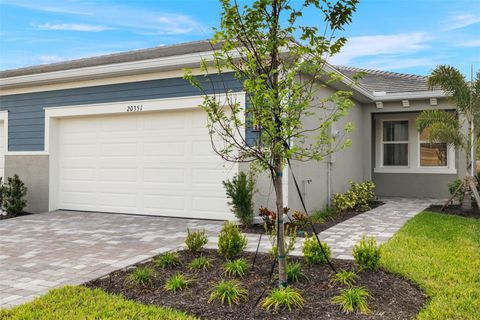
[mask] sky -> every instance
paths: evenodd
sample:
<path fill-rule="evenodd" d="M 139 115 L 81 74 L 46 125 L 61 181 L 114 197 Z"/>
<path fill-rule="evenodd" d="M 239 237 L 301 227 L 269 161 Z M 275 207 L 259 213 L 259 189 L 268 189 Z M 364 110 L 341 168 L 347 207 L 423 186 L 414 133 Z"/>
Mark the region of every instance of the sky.
<path fill-rule="evenodd" d="M 217 0 L 135 0 L 0 0 L 0 70 L 4 70 L 119 52 L 205 39 L 212 36 L 212 28 L 219 25 L 220 6 Z M 472 64 L 475 70 L 480 70 L 480 0 L 361 0 L 351 24 L 339 35 L 347 37 L 348 42 L 339 54 L 329 59 L 333 64 L 424 75 L 428 75 L 438 64 L 448 64 L 456 67 L 469 77 Z M 309 11 L 304 20 L 311 25 L 324 26 L 322 15 Z"/>

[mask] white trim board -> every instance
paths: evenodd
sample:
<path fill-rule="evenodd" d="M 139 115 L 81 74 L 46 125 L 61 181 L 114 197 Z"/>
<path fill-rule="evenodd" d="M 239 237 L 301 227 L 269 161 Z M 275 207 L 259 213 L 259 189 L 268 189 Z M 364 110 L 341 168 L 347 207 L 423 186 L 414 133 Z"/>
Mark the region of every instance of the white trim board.
<path fill-rule="evenodd" d="M 59 187 L 57 181 L 58 174 L 57 170 L 58 162 L 57 164 L 58 152 L 57 148 L 58 142 L 58 119 L 76 117 L 107 115 L 111 114 L 113 115 L 133 113 L 143 113 L 173 110 L 181 110 L 196 109 L 204 101 L 204 96 L 194 96 L 159 99 L 130 101 L 124 102 L 117 102 L 98 104 L 57 107 L 45 108 L 45 152 L 49 154 L 49 182 L 49 210 L 53 210 L 57 209 L 58 200 L 57 197 Z M 244 107 L 246 102 L 246 96 L 244 92 L 238 92 L 234 93 L 229 93 L 228 97 L 239 104 Z M 221 95 L 214 95 L 221 103 L 225 103 L 227 97 L 225 93 Z M 130 111 L 132 106 L 138 106 L 132 109 L 135 111 Z"/>

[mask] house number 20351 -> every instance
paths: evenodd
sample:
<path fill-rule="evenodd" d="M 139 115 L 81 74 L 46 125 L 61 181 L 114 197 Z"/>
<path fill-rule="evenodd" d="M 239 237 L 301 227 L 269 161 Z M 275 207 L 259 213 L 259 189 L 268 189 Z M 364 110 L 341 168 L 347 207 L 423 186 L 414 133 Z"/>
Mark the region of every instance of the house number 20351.
<path fill-rule="evenodd" d="M 130 112 L 138 112 L 143 110 L 143 105 L 129 105 L 128 107 L 127 105 L 127 110 L 125 111 Z"/>

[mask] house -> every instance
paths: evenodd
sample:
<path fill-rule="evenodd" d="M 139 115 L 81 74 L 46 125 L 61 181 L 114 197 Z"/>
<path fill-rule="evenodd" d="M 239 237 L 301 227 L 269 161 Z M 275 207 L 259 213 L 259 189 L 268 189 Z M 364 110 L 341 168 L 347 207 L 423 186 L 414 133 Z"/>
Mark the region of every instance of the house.
<path fill-rule="evenodd" d="M 198 91 L 182 78 L 182 68 L 193 68 L 193 73 L 200 74 L 198 66 L 201 57 L 208 59 L 212 55 L 210 43 L 200 41 L 25 68 L 0 72 L 0 129 L 1 143 L 0 170 L 5 177 L 18 173 L 29 189 L 27 209 L 34 212 L 60 209 L 218 219 L 231 218 L 222 182 L 240 170 L 249 169 L 244 165 L 226 163 L 212 151 L 204 112 L 197 106 L 203 101 Z M 309 209 L 324 207 L 332 193 L 346 191 L 350 181 L 374 180 L 377 193 L 382 196 L 427 197 L 446 197 L 446 184 L 466 170 L 455 148 L 440 143 L 433 145 L 426 143 L 426 133 L 420 135 L 415 128 L 415 119 L 420 111 L 433 108 L 453 109 L 442 91 L 428 90 L 426 77 L 396 73 L 326 65 L 329 70 L 343 75 L 343 80 L 322 89 L 318 96 L 327 95 L 339 89 L 352 89 L 355 106 L 343 121 L 355 122 L 356 130 L 350 134 L 354 146 L 335 154 L 322 162 L 293 163 L 292 168 Z M 204 82 L 210 94 L 220 82 L 234 92 L 239 100 L 245 103 L 245 94 L 240 83 L 231 74 L 211 75 L 212 82 Z M 266 177 L 258 177 L 256 200 L 257 205 L 273 206 L 274 194 Z M 301 208 L 297 192 L 289 173 L 285 180 L 285 200 L 291 208 Z M 351 79 L 359 70 L 365 73 L 358 84 Z M 247 137 L 253 132 L 246 130 Z"/>

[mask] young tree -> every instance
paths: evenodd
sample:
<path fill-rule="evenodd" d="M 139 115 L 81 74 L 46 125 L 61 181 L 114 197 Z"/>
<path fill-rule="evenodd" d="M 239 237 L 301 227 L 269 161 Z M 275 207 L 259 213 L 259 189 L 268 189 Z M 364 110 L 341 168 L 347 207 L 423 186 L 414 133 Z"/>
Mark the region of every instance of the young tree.
<path fill-rule="evenodd" d="M 472 210 L 472 203 L 471 194 L 473 190 L 476 165 L 475 163 L 476 157 L 475 147 L 479 138 L 480 114 L 480 71 L 470 84 L 461 72 L 452 66 L 439 65 L 432 73 L 428 79 L 429 88 L 439 87 L 449 95 L 449 99 L 456 107 L 455 113 L 439 110 L 429 110 L 423 111 L 417 119 L 417 128 L 419 133 L 428 128 L 430 142 L 444 142 L 460 149 L 465 153 L 467 168 L 463 183 L 464 189 L 464 195 L 462 203 L 462 210 L 467 211 Z M 469 128 L 465 132 L 465 127 Z"/>
<path fill-rule="evenodd" d="M 326 59 L 339 51 L 346 41 L 343 37 L 336 37 L 335 33 L 351 22 L 352 13 L 356 10 L 357 0 L 340 0 L 334 3 L 324 0 L 306 0 L 293 2 L 288 0 L 256 0 L 247 5 L 241 6 L 229 0 L 222 0 L 221 23 L 212 42 L 212 48 L 218 48 L 214 54 L 213 62 L 205 61 L 201 64 L 203 72 L 208 75 L 211 69 L 221 75 L 226 72 L 233 72 L 237 80 L 242 82 L 243 88 L 247 95 L 246 108 L 238 103 L 228 89 L 222 89 L 223 99 L 216 95 L 208 95 L 197 78 L 187 71 L 184 77 L 205 93 L 202 107 L 208 115 L 208 127 L 211 134 L 213 148 L 223 159 L 233 162 L 252 162 L 255 168 L 268 171 L 273 183 L 276 196 L 279 285 L 283 288 L 287 283 L 285 264 L 284 229 L 283 219 L 284 213 L 282 179 L 285 165 L 291 160 L 304 161 L 315 160 L 319 161 L 329 154 L 351 144 L 343 135 L 330 135 L 331 125 L 347 114 L 353 104 L 350 91 L 337 91 L 329 97 L 318 98 L 318 92 L 328 82 L 342 80 L 338 73 L 327 71 Z M 305 24 L 302 16 L 307 10 L 311 14 L 319 14 L 322 28 Z M 246 141 L 246 127 L 256 128 L 258 132 L 256 142 Z M 352 124 L 346 124 L 344 132 L 352 131 Z M 305 119 L 314 124 L 307 125 Z"/>

